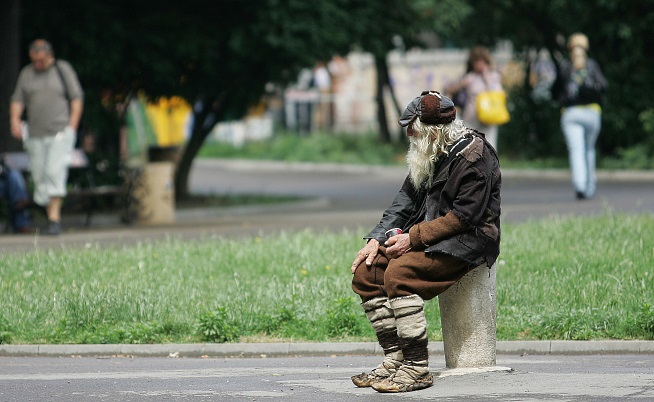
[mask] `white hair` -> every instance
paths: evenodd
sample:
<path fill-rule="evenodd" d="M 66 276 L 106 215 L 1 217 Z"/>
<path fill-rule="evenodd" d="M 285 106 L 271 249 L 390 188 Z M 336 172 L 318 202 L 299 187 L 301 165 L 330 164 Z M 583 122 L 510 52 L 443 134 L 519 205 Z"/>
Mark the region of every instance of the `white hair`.
<path fill-rule="evenodd" d="M 450 123 L 434 125 L 424 124 L 417 119 L 411 124 L 414 134 L 410 139 L 410 145 L 406 158 L 409 169 L 409 174 L 412 182 L 416 188 L 423 186 L 427 187 L 431 186 L 433 179 L 433 168 L 440 157 L 448 153 L 447 148 L 466 134 L 467 129 L 461 120 L 456 120 Z"/>

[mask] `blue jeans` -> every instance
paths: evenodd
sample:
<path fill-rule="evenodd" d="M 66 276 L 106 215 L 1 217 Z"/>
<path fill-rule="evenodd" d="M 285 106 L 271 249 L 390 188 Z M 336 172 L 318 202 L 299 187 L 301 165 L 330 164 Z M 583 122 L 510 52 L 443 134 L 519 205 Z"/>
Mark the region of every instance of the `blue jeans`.
<path fill-rule="evenodd" d="M 14 230 L 19 231 L 30 226 L 30 217 L 27 209 L 23 208 L 17 211 L 16 205 L 21 201 L 27 201 L 29 197 L 27 191 L 24 179 L 22 175 L 19 171 L 3 166 L 3 171 L 0 175 L 0 197 L 2 197 L 7 201 L 8 209 L 9 223 Z"/>
<path fill-rule="evenodd" d="M 578 196 L 585 198 L 590 198 L 594 195 L 596 188 L 596 155 L 595 146 L 601 127 L 601 112 L 593 107 L 583 106 L 573 106 L 565 109 L 561 117 L 561 127 L 565 137 L 569 156 L 573 187 Z"/>

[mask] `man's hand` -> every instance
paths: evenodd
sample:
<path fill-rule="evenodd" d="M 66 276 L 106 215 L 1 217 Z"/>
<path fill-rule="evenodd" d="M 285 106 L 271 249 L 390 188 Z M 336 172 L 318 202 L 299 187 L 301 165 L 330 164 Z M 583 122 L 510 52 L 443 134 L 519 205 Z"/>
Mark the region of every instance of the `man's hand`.
<path fill-rule="evenodd" d="M 371 239 L 357 254 L 356 258 L 352 264 L 351 269 L 353 275 L 361 262 L 365 260 L 367 267 L 371 265 L 377 255 L 380 244 L 376 239 Z"/>
<path fill-rule="evenodd" d="M 12 136 L 20 141 L 22 138 L 22 122 L 21 117 L 24 110 L 24 105 L 20 102 L 12 101 L 10 104 L 10 131 Z"/>
<path fill-rule="evenodd" d="M 387 256 L 391 258 L 397 258 L 405 254 L 411 250 L 410 237 L 409 233 L 404 233 L 402 234 L 396 235 L 389 238 L 385 243 Z"/>
<path fill-rule="evenodd" d="M 16 122 L 13 119 L 10 124 L 10 128 L 11 134 L 14 138 L 18 140 L 22 140 L 22 123 L 20 120 Z"/>

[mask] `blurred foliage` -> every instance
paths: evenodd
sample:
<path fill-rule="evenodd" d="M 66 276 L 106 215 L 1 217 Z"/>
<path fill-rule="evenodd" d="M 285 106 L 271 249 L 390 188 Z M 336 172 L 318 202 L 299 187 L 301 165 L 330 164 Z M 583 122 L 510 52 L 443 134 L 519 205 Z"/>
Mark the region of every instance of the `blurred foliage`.
<path fill-rule="evenodd" d="M 250 103 L 257 102 L 267 83 L 296 77 L 293 72 L 336 50 L 347 50 L 345 37 L 335 28 L 343 23 L 347 16 L 342 0 L 333 0 L 315 5 L 297 0 L 254 0 L 250 1 L 226 0 L 211 2 L 192 0 L 181 2 L 145 0 L 139 1 L 88 2 L 81 0 L 60 0 L 57 5 L 62 9 L 75 9 L 77 14 L 51 13 L 49 0 L 23 0 L 22 7 L 25 46 L 36 36 L 49 38 L 53 43 L 57 54 L 73 61 L 82 80 L 92 95 L 106 97 L 107 91 L 118 96 L 140 89 L 150 96 L 179 95 L 194 102 L 201 94 L 228 93 L 221 105 L 233 117 L 239 117 Z M 325 27 L 331 27 L 329 36 L 322 33 Z"/>
<path fill-rule="evenodd" d="M 564 138 L 560 131 L 559 124 L 560 111 L 554 102 L 544 100 L 536 101 L 530 95 L 530 88 L 526 86 L 511 88 L 508 98 L 508 105 L 511 115 L 511 121 L 499 128 L 498 148 L 502 157 L 507 156 L 514 159 L 526 159 L 531 160 L 544 157 L 567 158 L 566 147 Z"/>
<path fill-rule="evenodd" d="M 328 0 L 309 2 L 302 0 L 222 0 L 210 2 L 199 0 L 180 2 L 161 0 L 94 2 L 79 0 L 59 0 L 55 8 L 74 12 L 54 12 L 50 0 L 21 0 L 21 49 L 37 36 L 51 39 L 58 57 L 70 60 L 78 71 L 86 93 L 83 124 L 98 136 L 98 150 L 115 156 L 118 151 L 117 139 L 123 101 L 140 90 L 152 97 L 179 95 L 195 105 L 196 127 L 181 162 L 187 169 L 216 121 L 240 118 L 250 105 L 260 100 L 270 82 L 282 86 L 296 79 L 298 70 L 337 53 L 346 54 L 353 49 L 360 49 L 382 57 L 391 50 L 421 46 L 426 33 L 438 37 L 441 44 L 464 47 L 480 44 L 492 47 L 501 39 L 513 42 L 517 60 L 525 60 L 532 50 L 547 48 L 555 57 L 565 54 L 565 37 L 574 32 L 585 32 L 590 38 L 590 55 L 598 60 L 609 82 L 599 146 L 601 156 L 620 158 L 628 152 L 654 154 L 654 115 L 649 94 L 654 88 L 650 73 L 654 68 L 654 59 L 645 44 L 654 42 L 654 0 L 604 0 L 571 2 L 566 0 L 402 0 L 398 1 Z M 501 128 L 501 151 L 526 156 L 560 156 L 566 153 L 558 124 L 559 114 L 554 104 L 534 104 L 526 87 L 511 92 L 512 121 Z M 25 51 L 21 65 L 28 62 Z M 644 151 L 628 151 L 637 146 Z"/>
<path fill-rule="evenodd" d="M 565 0 L 464 0 L 473 10 L 457 32 L 458 44 L 462 46 L 481 44 L 492 46 L 500 39 L 506 39 L 513 43 L 516 56 L 523 59 L 530 50 L 545 48 L 556 58 L 566 54 L 565 42 L 570 34 L 583 31 L 589 38 L 590 46 L 589 55 L 598 61 L 609 83 L 607 99 L 603 109 L 603 127 L 598 143 L 600 154 L 609 157 L 618 157 L 628 149 L 641 145 L 649 155 L 654 154 L 654 116 L 650 94 L 654 89 L 654 81 L 651 77 L 654 61 L 647 44 L 654 42 L 654 0 L 587 0 L 572 2 Z M 537 154 L 543 152 L 560 153 L 560 146 L 547 141 L 541 145 L 531 141 L 532 130 L 527 130 L 523 124 L 510 124 L 500 129 L 503 135 L 512 139 L 504 144 L 513 152 L 523 152 Z M 554 125 L 539 118 L 551 111 L 538 109 L 541 115 L 535 115 L 532 123 L 539 134 L 549 132 L 551 137 L 558 137 L 562 135 L 558 126 L 559 114 L 551 113 Z M 512 94 L 518 113 L 529 112 L 529 107 L 525 108 L 527 92 Z"/>

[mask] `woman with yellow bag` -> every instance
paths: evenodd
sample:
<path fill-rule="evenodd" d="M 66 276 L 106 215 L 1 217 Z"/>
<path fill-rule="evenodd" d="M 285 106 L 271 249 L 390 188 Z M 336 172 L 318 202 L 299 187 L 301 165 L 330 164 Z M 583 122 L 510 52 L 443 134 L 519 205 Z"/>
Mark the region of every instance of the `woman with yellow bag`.
<path fill-rule="evenodd" d="M 466 74 L 456 82 L 450 84 L 447 88 L 448 94 L 454 94 L 462 90 L 466 91 L 466 105 L 459 105 L 463 108 L 462 119 L 467 127 L 472 128 L 484 133 L 489 143 L 497 150 L 498 132 L 497 124 L 503 124 L 509 120 L 500 73 L 492 68 L 492 59 L 489 51 L 484 47 L 473 47 L 469 53 Z M 500 112 L 491 112 L 489 118 L 479 114 L 480 110 L 479 105 L 500 106 Z"/>

